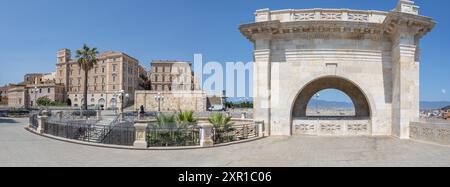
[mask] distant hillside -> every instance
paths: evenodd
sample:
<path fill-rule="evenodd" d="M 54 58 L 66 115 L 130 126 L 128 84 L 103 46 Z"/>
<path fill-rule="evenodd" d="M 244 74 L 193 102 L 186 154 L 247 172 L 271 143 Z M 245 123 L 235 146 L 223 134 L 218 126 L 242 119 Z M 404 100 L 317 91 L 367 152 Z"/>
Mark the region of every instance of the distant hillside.
<path fill-rule="evenodd" d="M 328 101 L 320 100 L 314 100 L 314 99 L 309 103 L 308 107 L 315 108 L 318 103 L 319 108 L 352 108 L 354 107 L 353 103 L 345 102 Z"/>
<path fill-rule="evenodd" d="M 442 110 L 450 110 L 450 106 L 445 106 L 447 107 L 442 108 Z"/>
<path fill-rule="evenodd" d="M 441 109 L 445 107 L 450 106 L 450 102 L 448 101 L 429 102 L 424 101 L 420 103 L 420 108 L 423 109 Z"/>

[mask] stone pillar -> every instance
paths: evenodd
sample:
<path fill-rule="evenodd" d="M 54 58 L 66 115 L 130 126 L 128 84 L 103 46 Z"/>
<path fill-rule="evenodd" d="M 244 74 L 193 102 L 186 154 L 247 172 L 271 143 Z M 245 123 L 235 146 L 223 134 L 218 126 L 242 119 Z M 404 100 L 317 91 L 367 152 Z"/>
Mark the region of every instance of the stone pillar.
<path fill-rule="evenodd" d="M 148 122 L 146 121 L 141 121 L 137 120 L 139 121 L 135 121 L 134 128 L 135 126 L 135 140 L 134 145 L 133 143 L 134 148 L 145 149 L 147 148 L 147 140 L 146 142 L 147 132 Z"/>
<path fill-rule="evenodd" d="M 271 82 L 270 78 L 271 70 L 271 64 L 270 59 L 271 52 L 270 48 L 271 44 L 271 40 L 270 36 L 255 36 L 255 42 L 254 61 L 255 59 L 254 68 L 253 82 L 254 88 L 253 92 L 254 98 L 254 120 L 261 121 L 265 121 L 265 134 L 270 136 L 270 127 L 271 121 L 270 112 L 271 108 L 270 103 L 271 103 L 270 98 Z"/>
<path fill-rule="evenodd" d="M 258 133 L 258 137 L 264 137 L 265 135 L 264 130 L 265 132 L 264 127 L 264 121 L 255 121 L 256 127 L 257 125 Z"/>
<path fill-rule="evenodd" d="M 46 115 L 41 115 L 43 116 L 38 116 L 38 126 L 36 130 L 38 133 L 42 134 L 46 131 L 45 130 L 44 126 L 48 119 L 48 116 Z"/>
<path fill-rule="evenodd" d="M 418 31 L 414 28 L 404 25 L 399 25 L 394 35 L 392 56 L 393 60 L 393 91 L 392 114 L 393 118 L 392 123 L 392 129 L 393 135 L 403 139 L 409 139 L 410 130 L 409 128 L 410 122 L 414 121 L 419 119 L 419 105 L 420 101 L 419 94 L 419 62 L 416 62 L 416 41 L 415 36 Z"/>
<path fill-rule="evenodd" d="M 247 114 L 245 112 L 241 114 L 241 119 L 246 119 L 247 118 Z"/>
<path fill-rule="evenodd" d="M 200 146 L 203 147 L 210 147 L 214 146 L 213 133 L 213 125 L 209 123 L 201 123 L 199 124 L 200 128 Z"/>
<path fill-rule="evenodd" d="M 98 111 L 97 109 L 97 117 L 96 115 L 97 119 L 97 120 L 101 120 L 102 118 L 102 113 L 101 115 L 102 112 L 100 108 Z"/>

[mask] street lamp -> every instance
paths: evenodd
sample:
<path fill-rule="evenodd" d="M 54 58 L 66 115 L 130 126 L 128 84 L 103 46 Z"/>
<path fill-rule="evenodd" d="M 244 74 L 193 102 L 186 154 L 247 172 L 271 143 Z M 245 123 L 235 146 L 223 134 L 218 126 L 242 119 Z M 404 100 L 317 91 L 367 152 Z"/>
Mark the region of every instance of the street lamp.
<path fill-rule="evenodd" d="M 121 102 L 121 106 L 120 113 L 123 114 L 124 106 L 124 97 L 127 98 L 129 98 L 129 94 L 126 94 L 124 90 L 121 90 L 119 93 L 120 98 Z"/>
<path fill-rule="evenodd" d="M 34 101 L 32 105 L 32 106 L 35 105 L 37 106 L 37 92 L 39 91 L 36 85 L 34 88 L 34 94 L 35 92 L 34 97 Z"/>
<path fill-rule="evenodd" d="M 155 97 L 154 95 L 155 101 L 159 102 L 158 103 L 158 112 L 161 112 L 161 101 L 164 101 L 164 96 L 161 95 L 161 93 L 158 93 Z"/>

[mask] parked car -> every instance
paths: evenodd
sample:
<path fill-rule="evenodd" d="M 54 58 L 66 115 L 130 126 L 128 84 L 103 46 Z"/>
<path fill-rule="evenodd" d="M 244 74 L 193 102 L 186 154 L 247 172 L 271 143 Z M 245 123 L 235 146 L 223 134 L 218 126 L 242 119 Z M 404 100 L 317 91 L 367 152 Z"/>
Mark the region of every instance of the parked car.
<path fill-rule="evenodd" d="M 213 105 L 207 109 L 210 111 L 225 111 L 225 107 L 222 105 Z"/>

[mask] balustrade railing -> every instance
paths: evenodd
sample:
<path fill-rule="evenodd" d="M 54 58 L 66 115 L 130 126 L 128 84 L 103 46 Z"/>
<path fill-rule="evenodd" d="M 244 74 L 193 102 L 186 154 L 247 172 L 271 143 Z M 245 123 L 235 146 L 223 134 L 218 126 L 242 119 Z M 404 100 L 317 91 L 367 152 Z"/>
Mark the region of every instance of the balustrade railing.
<path fill-rule="evenodd" d="M 258 128 L 257 124 L 253 123 L 249 123 L 247 124 L 235 125 L 228 127 L 215 127 L 213 130 L 213 136 L 214 144 L 229 143 L 229 142 L 238 141 L 254 138 L 258 138 Z"/>

